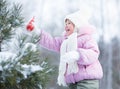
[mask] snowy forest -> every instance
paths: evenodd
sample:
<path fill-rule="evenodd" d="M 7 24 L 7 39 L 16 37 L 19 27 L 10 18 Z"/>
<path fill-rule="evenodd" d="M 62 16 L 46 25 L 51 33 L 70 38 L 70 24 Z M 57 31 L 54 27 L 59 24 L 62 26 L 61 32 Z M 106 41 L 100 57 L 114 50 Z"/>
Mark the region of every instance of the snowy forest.
<path fill-rule="evenodd" d="M 99 58 L 101 64 L 102 64 L 104 75 L 102 79 L 100 81 L 100 89 L 120 89 L 120 37 L 119 32 L 120 27 L 119 22 L 120 24 L 120 0 L 30 0 L 0 0 L 0 89 L 69 89 L 62 87 L 58 86 L 57 81 L 58 70 L 59 60 L 59 54 L 48 50 L 41 47 L 37 44 L 38 40 L 40 40 L 37 33 L 34 31 L 28 31 L 25 27 L 28 22 L 34 17 L 35 19 L 35 25 L 37 25 L 39 30 L 40 29 L 45 30 L 53 36 L 60 36 L 64 30 L 64 20 L 65 16 L 71 13 L 79 10 L 82 5 L 86 5 L 90 7 L 93 13 L 92 16 L 90 20 L 91 24 L 95 25 L 97 32 L 94 37 L 98 43 L 100 51 L 100 55 Z"/>

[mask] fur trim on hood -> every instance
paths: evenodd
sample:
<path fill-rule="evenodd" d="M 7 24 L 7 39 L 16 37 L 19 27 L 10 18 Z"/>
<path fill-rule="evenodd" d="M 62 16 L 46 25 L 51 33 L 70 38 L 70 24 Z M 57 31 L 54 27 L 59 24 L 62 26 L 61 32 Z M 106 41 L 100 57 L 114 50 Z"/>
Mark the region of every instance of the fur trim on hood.
<path fill-rule="evenodd" d="M 85 25 L 87 26 L 83 26 L 78 29 L 77 30 L 78 35 L 82 35 L 86 34 L 91 35 L 96 33 L 95 29 L 96 31 L 96 28 L 94 26 L 90 25 Z"/>

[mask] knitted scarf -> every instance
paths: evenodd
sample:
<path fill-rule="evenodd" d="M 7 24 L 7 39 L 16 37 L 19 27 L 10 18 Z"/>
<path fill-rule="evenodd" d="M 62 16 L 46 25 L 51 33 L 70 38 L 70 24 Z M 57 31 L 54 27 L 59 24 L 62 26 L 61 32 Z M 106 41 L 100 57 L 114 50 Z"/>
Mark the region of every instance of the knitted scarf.
<path fill-rule="evenodd" d="M 68 35 L 68 38 L 65 40 L 64 40 L 61 46 L 60 53 L 60 61 L 59 70 L 59 74 L 65 74 L 66 70 L 66 63 L 62 62 L 62 60 L 68 60 L 66 59 L 62 59 L 62 56 L 66 53 L 68 52 L 77 50 L 77 32 L 72 33 L 69 37 Z M 70 56 L 72 56 L 71 54 Z M 79 66 L 75 66 L 77 67 Z M 77 69 L 79 68 L 75 68 Z"/>

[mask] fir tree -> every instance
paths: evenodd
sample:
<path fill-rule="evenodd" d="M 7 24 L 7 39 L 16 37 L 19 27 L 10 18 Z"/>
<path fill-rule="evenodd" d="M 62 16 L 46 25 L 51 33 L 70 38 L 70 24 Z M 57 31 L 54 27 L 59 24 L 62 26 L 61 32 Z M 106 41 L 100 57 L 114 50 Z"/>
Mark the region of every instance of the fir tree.
<path fill-rule="evenodd" d="M 39 36 L 35 35 L 34 31 L 29 32 L 24 28 L 24 18 L 23 18 L 21 13 L 22 9 L 22 7 L 21 5 L 17 5 L 15 4 L 10 6 L 5 0 L 0 0 L 0 89 L 45 89 L 46 84 L 49 82 L 50 77 L 53 72 L 55 72 L 54 67 L 50 65 L 47 61 L 48 58 L 42 59 L 40 53 L 40 51 L 37 45 L 37 42 L 39 38 Z"/>

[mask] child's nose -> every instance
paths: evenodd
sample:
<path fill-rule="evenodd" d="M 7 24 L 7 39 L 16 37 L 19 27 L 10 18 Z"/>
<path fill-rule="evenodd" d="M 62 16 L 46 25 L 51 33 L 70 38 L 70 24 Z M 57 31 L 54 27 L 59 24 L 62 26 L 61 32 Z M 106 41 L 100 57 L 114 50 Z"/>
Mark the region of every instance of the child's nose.
<path fill-rule="evenodd" d="M 65 26 L 65 29 L 68 29 L 68 26 Z"/>

